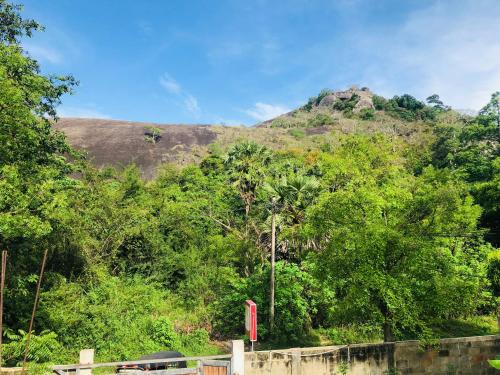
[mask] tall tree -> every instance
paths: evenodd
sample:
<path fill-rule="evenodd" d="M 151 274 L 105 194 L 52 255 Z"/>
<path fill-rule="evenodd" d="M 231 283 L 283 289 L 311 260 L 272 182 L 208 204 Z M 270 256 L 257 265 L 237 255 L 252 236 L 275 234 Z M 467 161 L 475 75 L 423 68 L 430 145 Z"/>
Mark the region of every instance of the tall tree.
<path fill-rule="evenodd" d="M 56 182 L 70 171 L 70 166 L 63 155 L 71 151 L 62 134 L 53 130 L 51 121 L 56 117 L 56 108 L 63 94 L 70 92 L 75 82 L 71 76 L 49 77 L 41 76 L 38 62 L 27 56 L 18 40 L 24 36 L 29 36 L 40 27 L 35 21 L 22 19 L 18 12 L 20 8 L 1 0 L 0 5 L 0 121 L 0 174 L 2 178 L 2 192 L 6 193 L 4 199 L 0 200 L 0 227 L 3 227 L 0 243 L 11 235 L 25 234 L 31 229 L 40 234 L 45 231 L 43 221 L 37 211 L 53 199 L 45 193 L 49 188 L 53 189 Z M 38 195 L 41 199 L 32 199 Z"/>
<path fill-rule="evenodd" d="M 440 99 L 439 95 L 435 94 L 432 95 L 426 98 L 426 100 L 427 104 L 431 105 L 433 108 L 439 111 L 443 111 L 448 110 L 451 108 L 448 106 L 444 105 L 443 101 Z"/>
<path fill-rule="evenodd" d="M 53 130 L 52 123 L 56 117 L 56 107 L 65 93 L 70 93 L 76 81 L 70 76 L 45 76 L 41 74 L 39 64 L 25 52 L 20 42 L 23 38 L 29 37 L 42 27 L 35 21 L 23 18 L 20 13 L 21 7 L 0 0 L 0 202 L 0 247 L 9 249 L 13 254 L 10 268 L 15 277 L 9 279 L 6 304 L 7 324 L 21 320 L 27 309 L 23 303 L 31 294 L 25 288 L 31 275 L 37 272 L 39 258 L 36 253 L 49 245 L 48 237 L 56 225 L 57 217 L 64 214 L 67 202 L 66 191 L 75 184 L 69 176 L 72 168 L 64 156 L 72 152 L 62 134 Z"/>
<path fill-rule="evenodd" d="M 320 186 L 317 180 L 313 177 L 309 177 L 301 175 L 293 175 L 288 178 L 284 177 L 266 184 L 265 189 L 270 197 L 271 231 L 271 255 L 270 292 L 269 323 L 271 334 L 274 326 L 275 308 L 275 264 L 276 254 L 277 232 L 276 224 L 278 214 L 282 225 L 294 226 L 302 222 L 307 207 L 319 193 Z"/>
<path fill-rule="evenodd" d="M 498 127 L 500 127 L 500 92 L 498 91 L 493 93 L 491 97 L 490 102 L 484 107 L 480 110 L 479 114 L 488 121 L 492 122 Z"/>
<path fill-rule="evenodd" d="M 466 236 L 475 236 L 480 208 L 474 204 L 463 185 L 432 169 L 425 170 L 422 176 L 416 178 L 399 169 L 389 168 L 379 175 L 366 170 L 350 181 L 344 188 L 322 194 L 317 205 L 310 209 L 304 230 L 319 244 L 319 251 L 315 257 L 318 267 L 318 276 L 334 287 L 339 302 L 337 313 L 339 321 L 351 322 L 356 320 L 380 324 L 383 328 L 385 341 L 393 341 L 397 332 L 405 331 L 416 332 L 425 328 L 430 317 L 447 317 L 470 313 L 476 305 L 476 299 L 484 279 L 467 277 L 472 274 L 481 275 L 482 269 L 479 260 L 485 257 L 482 247 L 472 245 Z M 360 164 L 358 173 L 364 168 Z"/>
<path fill-rule="evenodd" d="M 252 204 L 255 200 L 257 187 L 263 183 L 265 175 L 265 167 L 271 162 L 271 153 L 266 147 L 253 142 L 243 142 L 235 145 L 227 154 L 224 160 L 225 164 L 229 170 L 230 177 L 236 187 L 245 206 L 245 216 L 247 220 L 249 215 Z"/>

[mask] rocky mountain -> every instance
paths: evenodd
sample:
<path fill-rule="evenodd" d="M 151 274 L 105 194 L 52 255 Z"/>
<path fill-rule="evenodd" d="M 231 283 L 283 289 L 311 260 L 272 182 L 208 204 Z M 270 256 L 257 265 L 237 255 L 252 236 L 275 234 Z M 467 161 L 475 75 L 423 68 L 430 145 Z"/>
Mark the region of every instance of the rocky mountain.
<path fill-rule="evenodd" d="M 120 168 L 132 163 L 136 164 L 141 170 L 145 178 L 152 178 L 156 173 L 159 166 L 166 163 L 183 164 L 197 162 L 210 153 L 223 152 L 234 143 L 246 140 L 253 140 L 275 149 L 292 148 L 314 149 L 335 143 L 340 134 L 379 132 L 400 137 L 410 143 L 422 142 L 429 127 L 424 121 L 404 121 L 381 110 L 376 110 L 374 102 L 375 95 L 367 88 L 352 87 L 344 91 L 323 90 L 318 96 L 312 98 L 302 107 L 273 119 L 248 127 L 235 127 L 211 125 L 160 124 L 101 119 L 62 118 L 55 124 L 55 128 L 65 133 L 70 144 L 77 149 L 86 151 L 91 162 L 98 167 L 113 166 Z"/>

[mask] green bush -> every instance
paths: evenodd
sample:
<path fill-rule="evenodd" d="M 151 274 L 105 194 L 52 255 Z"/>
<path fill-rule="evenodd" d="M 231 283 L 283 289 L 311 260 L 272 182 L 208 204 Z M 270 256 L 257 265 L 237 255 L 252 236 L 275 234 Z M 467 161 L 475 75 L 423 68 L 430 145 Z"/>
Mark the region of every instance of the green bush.
<path fill-rule="evenodd" d="M 390 100 L 395 102 L 398 107 L 414 112 L 415 112 L 425 107 L 424 103 L 418 100 L 414 97 L 408 94 L 405 94 L 401 96 L 395 96 Z"/>
<path fill-rule="evenodd" d="M 332 93 L 332 90 L 328 89 L 323 89 L 317 96 L 309 98 L 308 102 L 303 106 L 302 105 L 301 109 L 307 112 L 310 112 L 314 106 L 318 106 L 322 99 Z"/>
<path fill-rule="evenodd" d="M 280 260 L 276 265 L 275 320 L 275 329 L 272 336 L 269 334 L 268 327 L 269 314 L 268 310 L 269 302 L 269 274 L 270 270 L 268 266 L 254 274 L 249 278 L 233 286 L 235 291 L 222 297 L 215 308 L 215 316 L 214 329 L 227 337 L 244 334 L 244 301 L 251 298 L 258 305 L 258 329 L 259 341 L 269 340 L 278 345 L 287 344 L 291 345 L 303 343 L 303 340 L 307 340 L 311 332 L 312 323 L 312 315 L 322 310 L 318 315 L 328 319 L 329 309 L 333 304 L 327 288 L 320 287 L 310 274 L 304 269 L 294 264 L 290 264 Z"/>
<path fill-rule="evenodd" d="M 332 90 L 328 89 L 323 89 L 318 95 L 315 100 L 315 104 L 316 106 L 319 105 L 322 100 L 327 96 L 331 94 L 332 94 Z"/>
<path fill-rule="evenodd" d="M 209 343 L 209 334 L 206 329 L 202 328 L 193 331 L 187 334 L 182 334 L 181 337 L 182 347 L 181 349 L 184 354 L 195 354 L 206 353 Z"/>
<path fill-rule="evenodd" d="M 161 129 L 153 126 L 147 126 L 143 129 L 145 129 L 144 136 L 145 134 L 145 141 L 155 144 L 161 139 Z"/>
<path fill-rule="evenodd" d="M 152 324 L 150 334 L 152 339 L 166 349 L 171 350 L 178 350 L 181 345 L 181 340 L 178 334 L 174 329 L 173 325 L 167 317 L 163 316 L 155 320 Z"/>
<path fill-rule="evenodd" d="M 305 134 L 304 130 L 295 128 L 289 130 L 288 133 L 297 139 L 301 139 L 305 137 Z"/>
<path fill-rule="evenodd" d="M 375 117 L 375 113 L 374 109 L 370 108 L 362 108 L 359 114 L 360 119 L 365 120 L 373 120 Z"/>
<path fill-rule="evenodd" d="M 320 330 L 320 333 L 325 334 L 332 344 L 338 345 L 360 343 L 379 342 L 383 337 L 380 327 L 372 325 L 354 325 L 352 326 L 341 326 Z"/>
<path fill-rule="evenodd" d="M 378 98 L 374 104 L 377 110 L 383 106 L 383 108 L 389 115 L 410 122 L 418 120 L 427 121 L 434 121 L 439 111 L 433 107 L 427 106 L 422 102 L 410 95 L 406 94 L 400 96 L 395 96 L 391 99 L 384 102 Z"/>
<path fill-rule="evenodd" d="M 376 110 L 385 110 L 387 105 L 387 99 L 384 98 L 384 97 L 376 95 L 373 95 L 372 99 L 373 103 L 374 106 Z"/>
<path fill-rule="evenodd" d="M 307 103 L 300 108 L 302 110 L 307 111 L 305 112 L 309 112 L 311 111 L 316 100 L 316 97 L 312 97 L 310 98 L 309 98 Z"/>
<path fill-rule="evenodd" d="M 328 125 L 332 124 L 335 120 L 329 114 L 323 113 L 317 113 L 313 118 L 309 120 L 307 126 L 310 127 L 316 127 Z"/>
<path fill-rule="evenodd" d="M 341 111 L 345 114 L 351 114 L 353 110 L 358 102 L 360 98 L 358 94 L 354 94 L 347 100 L 336 100 L 333 105 L 333 109 L 336 110 Z"/>
<path fill-rule="evenodd" d="M 37 335 L 33 331 L 30 340 L 30 348 L 27 359 L 31 362 L 42 363 L 49 363 L 58 360 L 62 360 L 63 347 L 59 341 L 56 333 L 48 331 L 44 331 Z M 3 343 L 3 362 L 8 366 L 19 366 L 23 360 L 26 346 L 27 332 L 20 330 L 16 334 L 8 329 L 5 333 L 7 343 Z"/>
<path fill-rule="evenodd" d="M 171 332 L 165 320 L 156 318 L 170 312 L 169 295 L 163 291 L 137 277 L 126 280 L 120 278 L 107 276 L 101 277 L 99 281 L 87 289 L 76 283 L 63 282 L 56 288 L 42 295 L 40 307 L 40 315 L 46 325 L 51 326 L 58 335 L 62 344 L 76 359 L 80 349 L 85 347 L 94 348 L 98 360 L 122 360 L 136 358 L 143 354 L 160 350 L 169 343 L 175 341 L 175 335 Z"/>
<path fill-rule="evenodd" d="M 494 297 L 500 297 L 500 250 L 495 251 L 489 254 L 488 261 L 487 276 L 490 282 L 491 287 Z"/>

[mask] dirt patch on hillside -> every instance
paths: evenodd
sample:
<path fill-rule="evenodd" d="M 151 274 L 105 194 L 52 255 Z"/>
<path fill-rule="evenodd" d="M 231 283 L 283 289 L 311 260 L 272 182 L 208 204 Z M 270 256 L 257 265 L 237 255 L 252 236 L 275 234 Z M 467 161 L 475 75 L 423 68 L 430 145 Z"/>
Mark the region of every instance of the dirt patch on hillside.
<path fill-rule="evenodd" d="M 333 130 L 331 126 L 319 126 L 317 127 L 307 128 L 306 131 L 306 135 L 318 135 L 325 134 Z"/>

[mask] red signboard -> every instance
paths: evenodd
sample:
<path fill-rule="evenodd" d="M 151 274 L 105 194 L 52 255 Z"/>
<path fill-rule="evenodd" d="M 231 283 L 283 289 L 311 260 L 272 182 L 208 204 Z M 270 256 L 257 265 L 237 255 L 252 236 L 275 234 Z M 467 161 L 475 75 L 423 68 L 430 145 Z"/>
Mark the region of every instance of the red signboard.
<path fill-rule="evenodd" d="M 245 303 L 245 324 L 246 332 L 248 336 L 250 341 L 253 342 L 257 341 L 257 307 L 255 303 L 251 300 L 247 300 Z"/>

